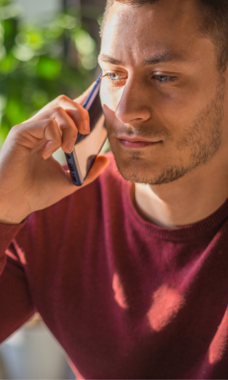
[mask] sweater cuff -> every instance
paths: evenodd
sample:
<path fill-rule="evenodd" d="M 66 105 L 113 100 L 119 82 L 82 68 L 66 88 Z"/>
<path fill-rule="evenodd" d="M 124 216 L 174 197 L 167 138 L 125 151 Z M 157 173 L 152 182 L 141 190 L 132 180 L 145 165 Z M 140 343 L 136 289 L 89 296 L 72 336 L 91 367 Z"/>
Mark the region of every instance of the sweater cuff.
<path fill-rule="evenodd" d="M 1 274 L 3 270 L 5 265 L 6 257 L 5 252 L 14 238 L 20 230 L 26 223 L 26 220 L 21 223 L 16 225 L 4 224 L 0 223 L 0 274 Z"/>

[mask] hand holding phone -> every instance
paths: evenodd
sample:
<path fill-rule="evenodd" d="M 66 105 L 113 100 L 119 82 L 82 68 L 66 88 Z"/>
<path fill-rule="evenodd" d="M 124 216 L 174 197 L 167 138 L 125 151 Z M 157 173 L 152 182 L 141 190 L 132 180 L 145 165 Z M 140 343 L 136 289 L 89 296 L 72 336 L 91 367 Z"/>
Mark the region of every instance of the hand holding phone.
<path fill-rule="evenodd" d="M 79 131 L 83 133 L 83 125 L 82 121 L 85 120 L 85 111 L 81 105 L 87 96 L 83 95 L 74 101 L 64 96 L 60 96 L 47 105 L 37 114 L 27 121 L 12 128 L 7 138 L 0 151 L 0 222 L 11 224 L 18 224 L 28 216 L 32 212 L 43 209 L 50 206 L 73 193 L 78 189 L 72 182 L 69 171 L 65 171 L 63 167 L 52 157 L 52 154 L 61 147 L 65 153 L 69 152 L 68 146 L 73 139 L 74 142 Z M 108 164 L 108 159 L 104 156 L 99 156 L 89 173 L 83 187 L 95 180 Z M 69 110 L 71 110 L 71 116 L 69 116 Z"/>
<path fill-rule="evenodd" d="M 101 78 L 101 74 L 100 74 L 94 86 L 86 100 L 82 106 L 88 111 L 90 119 L 90 133 L 87 135 L 78 134 L 73 150 L 71 154 L 66 154 L 67 161 L 73 183 L 77 186 L 82 186 L 96 158 L 103 146 L 107 138 L 107 130 L 105 126 L 105 120 L 101 103 L 99 93 Z"/>

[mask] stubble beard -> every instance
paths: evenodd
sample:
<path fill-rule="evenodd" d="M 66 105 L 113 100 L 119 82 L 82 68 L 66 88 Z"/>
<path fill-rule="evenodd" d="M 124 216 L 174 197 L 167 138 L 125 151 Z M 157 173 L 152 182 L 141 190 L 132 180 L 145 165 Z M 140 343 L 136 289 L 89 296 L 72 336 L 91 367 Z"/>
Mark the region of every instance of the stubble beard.
<path fill-rule="evenodd" d="M 214 156 L 219 149 L 222 141 L 222 124 L 224 117 L 224 109 L 223 105 L 224 99 L 224 80 L 222 77 L 218 84 L 216 94 L 212 101 L 207 106 L 205 111 L 200 113 L 190 126 L 185 129 L 185 133 L 181 139 L 176 144 L 176 150 L 180 152 L 186 151 L 190 152 L 188 165 L 170 165 L 164 168 L 160 174 L 156 176 L 152 173 L 146 177 L 142 175 L 138 169 L 129 169 L 122 170 L 121 164 L 118 160 L 118 156 L 112 146 L 112 142 L 110 138 L 111 149 L 112 149 L 118 170 L 124 179 L 133 183 L 140 183 L 154 185 L 160 185 L 169 183 L 177 180 L 183 177 L 197 167 L 206 163 Z M 135 162 L 140 161 L 140 152 L 134 152 L 132 158 Z"/>

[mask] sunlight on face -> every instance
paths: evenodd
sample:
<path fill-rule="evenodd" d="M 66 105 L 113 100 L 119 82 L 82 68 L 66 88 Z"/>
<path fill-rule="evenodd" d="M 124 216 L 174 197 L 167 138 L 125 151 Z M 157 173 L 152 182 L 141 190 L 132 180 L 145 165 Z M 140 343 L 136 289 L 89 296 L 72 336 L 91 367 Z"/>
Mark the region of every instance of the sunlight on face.
<path fill-rule="evenodd" d="M 154 4 L 136 7 L 115 2 L 106 20 L 99 59 L 103 72 L 101 95 L 111 147 L 121 174 L 128 180 L 141 183 L 162 184 L 177 180 L 214 157 L 220 148 L 223 128 L 223 109 L 224 95 L 223 82 L 217 70 L 217 63 L 214 46 L 211 40 L 198 34 L 196 21 L 196 11 L 192 2 L 175 0 L 171 5 L 168 0 L 164 0 Z"/>

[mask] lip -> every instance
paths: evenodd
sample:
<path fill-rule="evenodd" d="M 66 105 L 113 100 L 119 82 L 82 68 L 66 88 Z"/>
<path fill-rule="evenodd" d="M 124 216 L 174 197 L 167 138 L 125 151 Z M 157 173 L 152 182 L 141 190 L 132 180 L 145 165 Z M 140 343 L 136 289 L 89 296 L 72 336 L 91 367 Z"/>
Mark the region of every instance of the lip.
<path fill-rule="evenodd" d="M 155 145 L 161 142 L 161 140 L 157 141 L 153 141 L 140 137 L 132 137 L 126 136 L 120 135 L 122 136 L 117 136 L 118 140 L 120 141 L 121 145 L 127 148 L 141 148 L 150 146 Z"/>

